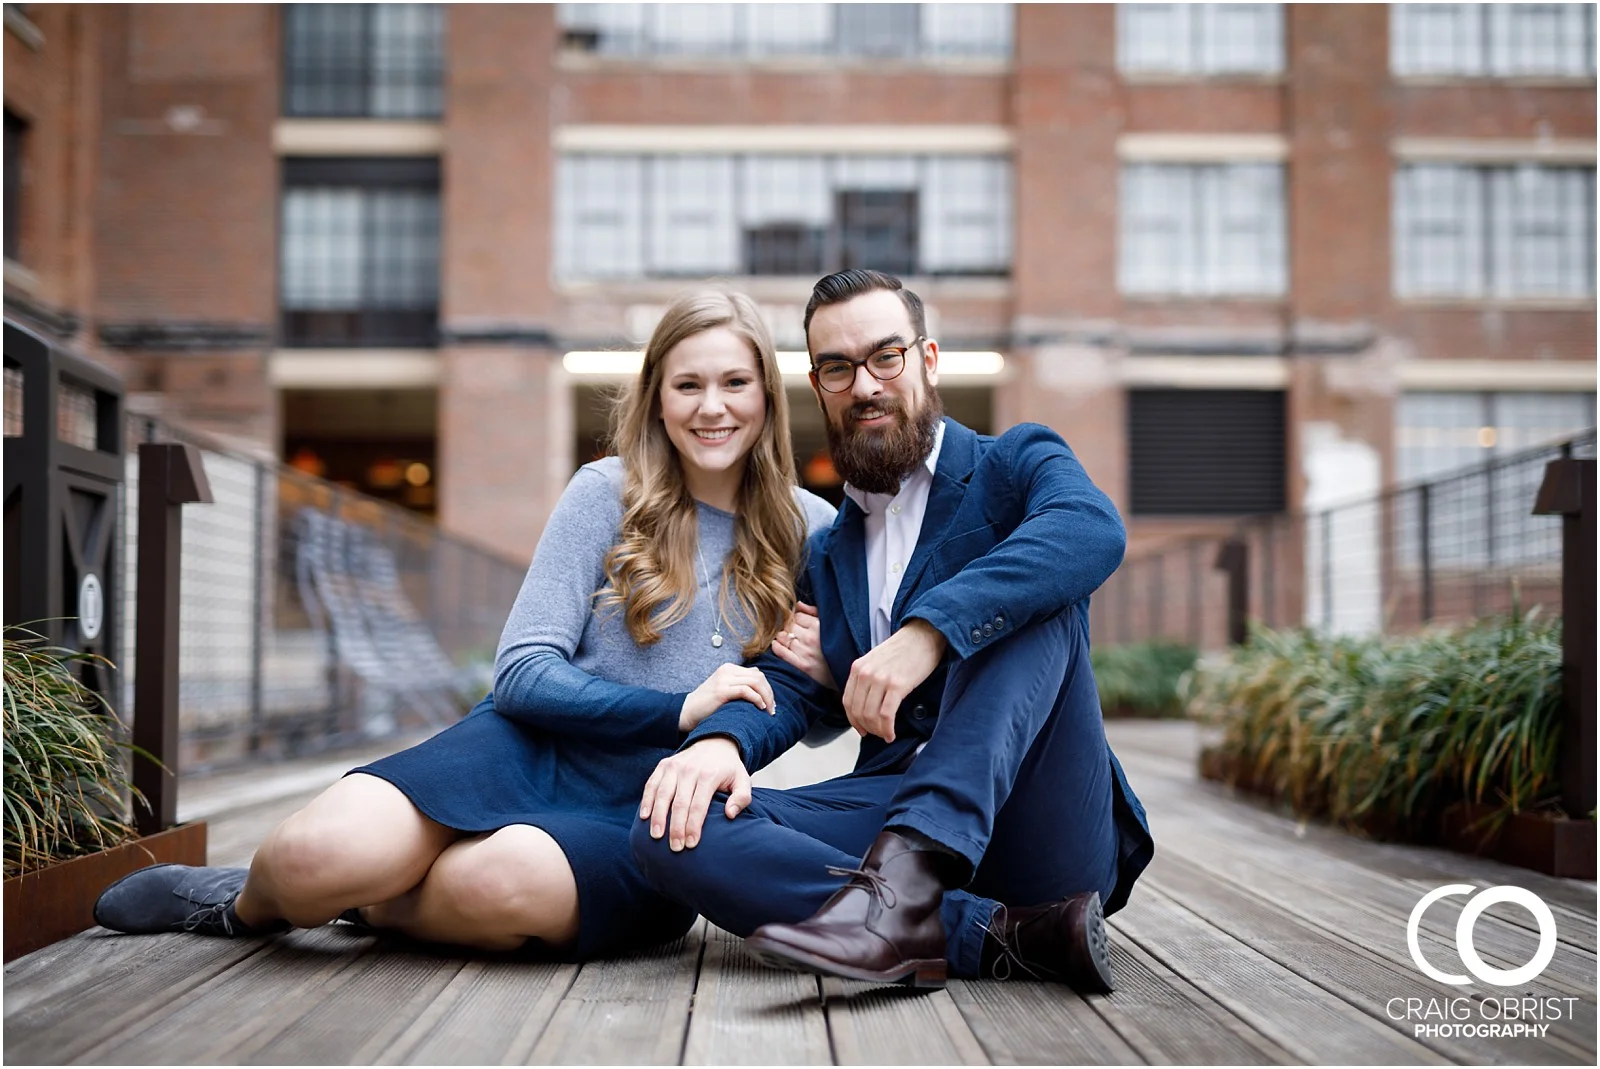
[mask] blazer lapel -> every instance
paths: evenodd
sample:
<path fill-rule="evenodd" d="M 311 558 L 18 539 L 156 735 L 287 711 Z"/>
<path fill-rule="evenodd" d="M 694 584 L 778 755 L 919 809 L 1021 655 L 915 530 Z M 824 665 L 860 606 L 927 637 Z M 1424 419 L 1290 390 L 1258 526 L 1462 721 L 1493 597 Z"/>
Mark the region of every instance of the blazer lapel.
<path fill-rule="evenodd" d="M 868 603 L 869 596 L 864 537 L 864 513 L 854 500 L 846 496 L 841 506 L 824 560 L 836 586 L 850 633 L 855 643 L 858 655 L 872 647 Z"/>
<path fill-rule="evenodd" d="M 946 419 L 944 436 L 916 546 L 896 595 L 891 624 L 897 629 L 904 608 L 915 589 L 935 549 L 949 533 L 948 529 L 964 499 L 975 464 L 976 434 L 953 420 Z"/>

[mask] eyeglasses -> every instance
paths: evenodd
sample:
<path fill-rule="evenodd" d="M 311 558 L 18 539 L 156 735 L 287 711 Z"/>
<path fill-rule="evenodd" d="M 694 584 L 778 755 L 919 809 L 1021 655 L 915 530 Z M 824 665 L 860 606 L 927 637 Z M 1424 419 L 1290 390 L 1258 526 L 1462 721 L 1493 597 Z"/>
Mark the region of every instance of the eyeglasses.
<path fill-rule="evenodd" d="M 831 393 L 845 392 L 853 387 L 859 368 L 865 367 L 869 374 L 882 383 L 900 376 L 905 367 L 905 354 L 927 339 L 919 335 L 909 346 L 886 346 L 876 350 L 864 359 L 830 358 L 813 367 L 810 374 L 813 382 L 824 391 Z"/>

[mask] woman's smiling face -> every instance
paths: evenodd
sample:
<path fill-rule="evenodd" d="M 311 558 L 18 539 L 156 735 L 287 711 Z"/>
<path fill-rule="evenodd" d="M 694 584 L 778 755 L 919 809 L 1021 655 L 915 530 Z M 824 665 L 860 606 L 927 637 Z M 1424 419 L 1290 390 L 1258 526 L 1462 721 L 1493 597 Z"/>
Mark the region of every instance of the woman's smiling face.
<path fill-rule="evenodd" d="M 766 397 L 757 358 L 749 342 L 726 327 L 717 327 L 681 340 L 663 358 L 659 403 L 663 426 L 679 456 L 690 493 L 697 498 L 722 507 L 742 479 L 746 457 L 758 441 L 766 421 Z"/>

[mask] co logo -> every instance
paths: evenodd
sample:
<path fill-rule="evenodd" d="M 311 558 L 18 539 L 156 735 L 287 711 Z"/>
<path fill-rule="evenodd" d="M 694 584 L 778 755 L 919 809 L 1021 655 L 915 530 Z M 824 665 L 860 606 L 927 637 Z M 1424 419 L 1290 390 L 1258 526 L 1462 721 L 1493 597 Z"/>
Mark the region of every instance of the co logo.
<path fill-rule="evenodd" d="M 1463 963 L 1472 975 L 1484 983 L 1502 987 L 1511 987 L 1525 984 L 1540 975 L 1553 958 L 1557 936 L 1554 917 L 1547 905 L 1535 894 L 1521 887 L 1503 885 L 1485 889 L 1471 898 L 1462 910 L 1455 932 L 1457 950 Z M 1500 969 L 1487 964 L 1475 949 L 1474 928 L 1479 917 L 1489 906 L 1503 902 L 1515 903 L 1527 909 L 1538 923 L 1540 936 L 1537 951 L 1529 962 L 1517 969 Z M 1444 984 L 1461 985 L 1471 983 L 1469 976 L 1448 974 L 1435 968 L 1424 959 L 1419 944 L 1419 929 L 1423 913 L 1436 901 L 1452 895 L 1472 895 L 1476 888 L 1465 884 L 1452 884 L 1439 887 L 1425 895 L 1412 910 L 1407 924 L 1407 940 L 1410 953 L 1417 967 L 1430 978 Z"/>

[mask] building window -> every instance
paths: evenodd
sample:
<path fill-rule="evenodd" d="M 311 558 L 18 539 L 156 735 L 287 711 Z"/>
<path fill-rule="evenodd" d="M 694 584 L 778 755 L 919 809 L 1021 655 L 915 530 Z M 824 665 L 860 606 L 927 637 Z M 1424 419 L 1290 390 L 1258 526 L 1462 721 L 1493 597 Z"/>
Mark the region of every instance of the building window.
<path fill-rule="evenodd" d="M 293 117 L 351 117 L 397 119 L 438 118 L 443 112 L 444 12 L 441 4 L 289 4 L 284 8 L 285 76 L 284 114 Z"/>
<path fill-rule="evenodd" d="M 436 159 L 315 159 L 285 159 L 281 225 L 280 299 L 282 339 L 285 345 L 316 347 L 371 346 L 431 346 L 437 343 L 439 276 L 439 167 Z"/>
<path fill-rule="evenodd" d="M 1121 171 L 1119 287 L 1126 295 L 1195 296 L 1280 296 L 1288 288 L 1283 167 L 1275 164 L 1130 164 Z"/>
<path fill-rule="evenodd" d="M 1549 547 L 1559 545 L 1559 518 L 1532 516 L 1532 509 L 1544 471 L 1544 462 L 1489 465 L 1518 453 L 1593 432 L 1597 419 L 1594 393 L 1419 391 L 1402 394 L 1396 409 L 1396 480 L 1403 485 L 1430 480 L 1428 539 L 1432 568 L 1481 569 L 1549 559 Z M 1395 499 L 1395 537 L 1400 565 L 1411 569 L 1420 566 L 1423 529 L 1419 495 L 1405 492 Z M 1593 441 L 1577 455 L 1593 455 Z"/>
<path fill-rule="evenodd" d="M 4 111 L 4 199 L 3 204 L 4 258 L 15 261 L 19 259 L 21 234 L 23 223 L 23 180 L 26 158 L 27 122 L 9 110 Z"/>
<path fill-rule="evenodd" d="M 904 59 L 952 57 L 1005 58 L 1011 54 L 1012 13 L 1010 4 L 826 4 L 783 3 L 763 4 L 590 4 L 558 4 L 558 17 L 565 49 L 602 55 L 749 58 L 781 56 L 833 56 Z"/>
<path fill-rule="evenodd" d="M 557 275 L 563 278 L 698 277 L 711 274 L 814 275 L 848 266 L 866 266 L 905 275 L 996 275 L 1008 273 L 1011 253 L 1011 181 L 1009 160 L 1002 157 L 656 156 L 568 155 L 559 164 L 557 198 Z"/>
<path fill-rule="evenodd" d="M 1134 515 L 1246 515 L 1280 513 L 1286 509 L 1286 396 L 1283 391 L 1259 390 L 1136 389 L 1128 391 L 1130 509 Z"/>
<path fill-rule="evenodd" d="M 1595 10 L 1592 4 L 1390 4 L 1391 72 L 1403 76 L 1512 77 L 1593 77 L 1595 73 Z"/>
<path fill-rule="evenodd" d="M 1592 167 L 1504 166 L 1417 164 L 1400 166 L 1394 178 L 1394 288 L 1397 296 L 1411 298 L 1436 297 L 1593 298 L 1595 286 L 1595 172 Z"/>
<path fill-rule="evenodd" d="M 1282 4 L 1118 4 L 1117 9 L 1117 63 L 1123 74 L 1196 75 L 1276 75 L 1284 70 L 1284 40 Z"/>
<path fill-rule="evenodd" d="M 1396 481 L 1408 483 L 1455 472 L 1509 454 L 1559 441 L 1592 430 L 1596 424 L 1596 396 L 1592 393 L 1437 391 L 1413 391 L 1402 394 L 1396 416 Z"/>

